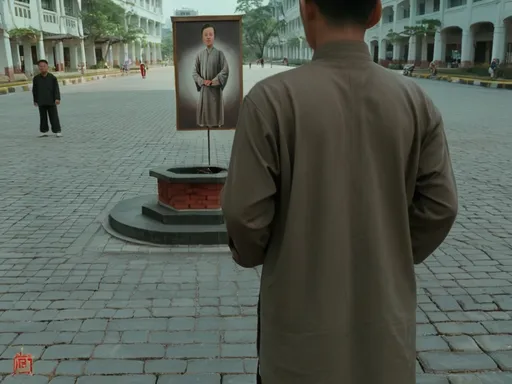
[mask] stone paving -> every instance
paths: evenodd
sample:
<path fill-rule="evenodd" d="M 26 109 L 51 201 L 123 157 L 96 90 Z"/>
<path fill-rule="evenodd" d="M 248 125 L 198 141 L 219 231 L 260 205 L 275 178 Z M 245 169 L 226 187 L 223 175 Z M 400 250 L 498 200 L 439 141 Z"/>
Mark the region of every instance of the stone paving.
<path fill-rule="evenodd" d="M 62 119 L 64 138 L 37 139 L 38 112 L 32 107 L 29 93 L 7 95 L 0 99 L 0 377 L 2 384 L 20 383 L 85 384 L 117 383 L 130 384 L 254 384 L 256 309 L 259 271 L 237 268 L 223 249 L 161 248 L 128 243 L 107 235 L 101 225 L 109 208 L 122 199 L 156 192 L 156 182 L 147 175 L 150 168 L 166 164 L 206 162 L 206 133 L 175 132 L 173 84 L 171 68 L 151 69 L 145 82 L 138 77 L 112 79 L 97 83 L 63 87 Z M 418 80 L 444 113 L 461 199 L 460 216 L 448 240 L 424 265 L 417 267 L 418 285 L 418 384 L 512 384 L 512 195 L 511 92 Z M 213 160 L 222 165 L 227 164 L 233 132 L 213 133 Z M 14 354 L 22 350 L 35 358 L 34 376 L 10 376 Z M 260 68 L 245 69 L 246 89 L 262 78 L 285 68 Z"/>

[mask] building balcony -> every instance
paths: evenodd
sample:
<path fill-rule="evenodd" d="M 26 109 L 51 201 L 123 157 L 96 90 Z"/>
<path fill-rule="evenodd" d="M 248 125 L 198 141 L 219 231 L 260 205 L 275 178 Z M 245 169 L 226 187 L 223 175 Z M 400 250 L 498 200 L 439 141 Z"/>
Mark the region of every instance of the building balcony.
<path fill-rule="evenodd" d="M 6 18 L 6 29 L 16 28 L 37 28 L 38 22 L 37 14 L 33 14 L 29 4 L 15 1 L 13 10 L 14 14 L 12 20 L 14 23 L 13 25 L 9 25 L 10 18 Z"/>
<path fill-rule="evenodd" d="M 52 11 L 44 10 L 43 9 L 42 16 L 42 28 L 43 32 L 45 32 L 55 34 L 60 34 L 61 32 L 59 22 L 59 17 L 57 13 Z"/>
<path fill-rule="evenodd" d="M 75 36 L 79 36 L 78 22 L 77 18 L 68 16 L 64 16 L 63 19 L 64 27 L 65 25 L 66 34 Z"/>

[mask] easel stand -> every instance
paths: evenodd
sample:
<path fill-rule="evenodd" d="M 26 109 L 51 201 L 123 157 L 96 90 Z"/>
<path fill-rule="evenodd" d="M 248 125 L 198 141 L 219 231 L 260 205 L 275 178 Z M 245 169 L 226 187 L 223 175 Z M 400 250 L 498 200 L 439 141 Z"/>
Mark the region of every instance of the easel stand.
<path fill-rule="evenodd" d="M 207 129 L 207 142 L 208 160 L 208 165 L 211 165 L 211 138 L 210 129 Z"/>

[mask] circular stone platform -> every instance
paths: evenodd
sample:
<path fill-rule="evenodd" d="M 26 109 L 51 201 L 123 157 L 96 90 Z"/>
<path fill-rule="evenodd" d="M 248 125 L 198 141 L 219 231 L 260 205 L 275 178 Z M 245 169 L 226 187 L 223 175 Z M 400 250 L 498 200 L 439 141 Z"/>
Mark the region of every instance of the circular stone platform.
<path fill-rule="evenodd" d="M 181 220 L 190 220 L 191 212 L 172 211 L 160 205 L 157 196 L 152 195 L 133 198 L 119 202 L 111 211 L 108 218 L 109 223 L 113 230 L 124 236 L 146 242 L 163 245 L 228 245 L 228 237 L 226 228 L 223 222 L 221 210 L 207 210 L 194 212 L 195 219 L 205 224 L 188 225 Z"/>

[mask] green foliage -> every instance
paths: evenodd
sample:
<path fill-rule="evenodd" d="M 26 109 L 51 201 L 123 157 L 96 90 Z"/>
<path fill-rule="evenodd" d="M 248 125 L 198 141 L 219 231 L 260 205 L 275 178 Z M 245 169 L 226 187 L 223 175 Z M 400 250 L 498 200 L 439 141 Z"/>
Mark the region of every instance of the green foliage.
<path fill-rule="evenodd" d="M 90 39 L 95 41 L 100 40 L 105 40 L 112 44 L 121 41 L 128 42 L 137 40 L 145 36 L 145 32 L 140 28 L 131 22 L 132 14 L 126 12 L 124 8 L 111 0 L 85 0 L 83 2 L 81 15 L 84 32 Z"/>
<path fill-rule="evenodd" d="M 301 39 L 297 37 L 293 37 L 295 38 L 289 38 L 287 42 L 288 46 L 292 47 L 296 47 L 300 46 L 300 43 Z"/>
<path fill-rule="evenodd" d="M 235 10 L 235 12 L 245 14 L 249 13 L 250 11 L 263 6 L 263 0 L 237 0 L 237 6 Z"/>
<path fill-rule="evenodd" d="M 284 21 L 278 21 L 275 15 L 276 8 L 280 12 L 282 12 L 282 7 L 279 3 L 277 7 L 275 3 L 271 3 L 267 5 L 262 5 L 263 0 L 237 0 L 237 5 L 236 12 L 244 12 L 243 21 L 243 36 L 245 45 L 252 51 L 257 58 L 263 57 L 264 49 L 272 38 L 279 36 L 279 32 L 283 29 Z"/>
<path fill-rule="evenodd" d="M 417 36 L 434 35 L 440 28 L 442 24 L 440 20 L 434 19 L 423 19 L 418 21 L 416 26 L 405 26 L 403 31 L 398 33 L 390 29 L 386 37 L 392 43 L 400 40 L 406 37 Z"/>
<path fill-rule="evenodd" d="M 162 52 L 162 56 L 165 58 L 173 60 L 173 43 L 172 32 L 170 31 L 165 30 L 162 36 L 162 47 L 161 45 Z"/>
<path fill-rule="evenodd" d="M 386 37 L 389 42 L 394 43 L 403 39 L 404 37 L 402 34 L 395 32 L 391 29 L 390 29 L 387 34 Z"/>
<path fill-rule="evenodd" d="M 11 39 L 18 39 L 27 38 L 31 40 L 36 40 L 38 39 L 40 35 L 40 31 L 36 29 L 32 28 L 15 28 L 10 30 L 9 29 L 8 33 Z"/>

